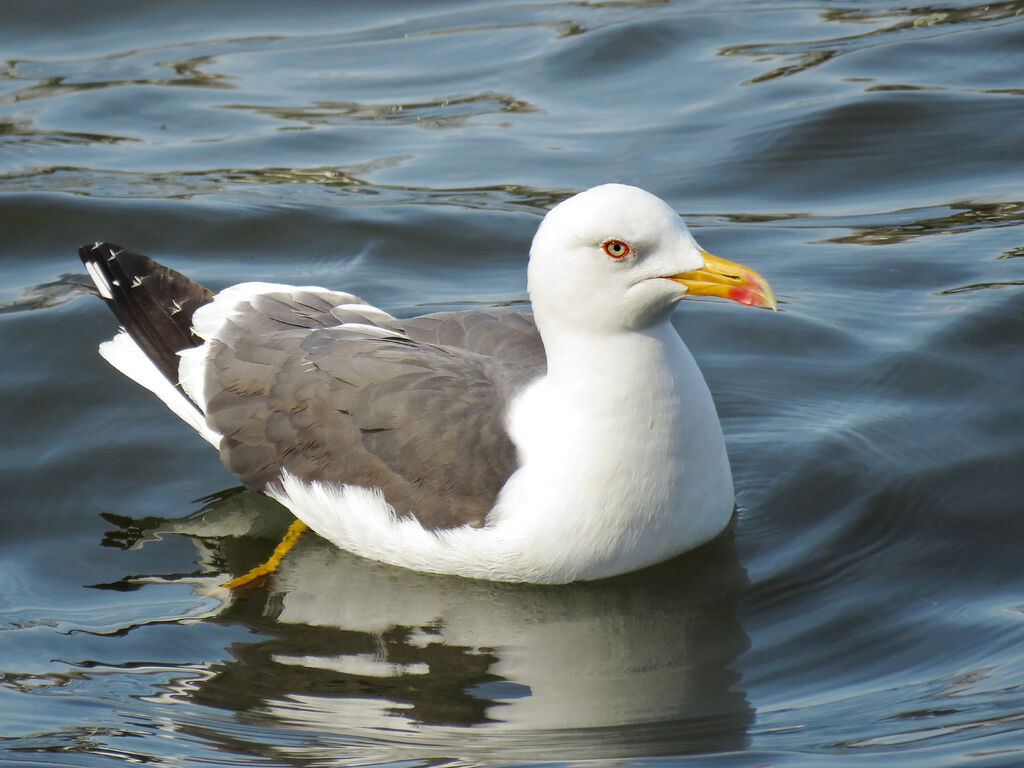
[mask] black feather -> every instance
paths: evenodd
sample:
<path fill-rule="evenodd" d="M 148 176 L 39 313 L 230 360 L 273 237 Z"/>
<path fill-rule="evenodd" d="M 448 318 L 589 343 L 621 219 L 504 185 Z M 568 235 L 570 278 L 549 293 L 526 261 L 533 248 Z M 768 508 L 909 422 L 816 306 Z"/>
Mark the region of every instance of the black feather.
<path fill-rule="evenodd" d="M 101 295 L 125 330 L 163 374 L 174 384 L 178 384 L 178 351 L 203 343 L 192 332 L 192 315 L 199 307 L 213 300 L 212 292 L 189 278 L 142 255 L 109 243 L 98 243 L 79 248 L 79 256 L 96 283 Z M 100 285 L 97 275 L 106 282 Z"/>

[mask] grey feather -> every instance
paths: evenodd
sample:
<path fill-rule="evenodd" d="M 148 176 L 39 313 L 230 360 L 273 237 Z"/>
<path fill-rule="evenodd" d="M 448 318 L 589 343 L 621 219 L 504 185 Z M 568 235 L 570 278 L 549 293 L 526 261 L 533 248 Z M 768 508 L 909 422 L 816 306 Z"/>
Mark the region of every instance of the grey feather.
<path fill-rule="evenodd" d="M 223 436 L 222 461 L 250 487 L 263 488 L 277 480 L 283 468 L 303 479 L 379 487 L 399 515 L 413 515 L 429 528 L 482 524 L 506 480 L 517 466 L 515 449 L 504 428 L 508 405 L 521 388 L 545 371 L 544 351 L 531 316 L 511 309 L 440 313 L 399 321 L 369 307 L 360 312 L 361 299 L 342 294 L 332 307 L 324 294 L 267 293 L 241 305 L 212 344 L 206 380 L 207 420 Z M 389 332 L 383 334 L 351 325 L 371 325 Z"/>

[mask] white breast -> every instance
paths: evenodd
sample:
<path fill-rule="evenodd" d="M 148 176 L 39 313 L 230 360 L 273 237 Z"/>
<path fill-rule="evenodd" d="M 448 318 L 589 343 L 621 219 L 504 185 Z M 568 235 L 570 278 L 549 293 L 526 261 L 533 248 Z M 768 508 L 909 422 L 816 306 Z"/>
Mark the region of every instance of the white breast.
<path fill-rule="evenodd" d="M 556 367 L 523 394 L 510 412 L 510 433 L 520 452 L 521 466 L 502 491 L 492 518 L 509 536 L 523 542 L 522 557 L 547 570 L 558 569 L 575 578 L 593 579 L 639 568 L 701 544 L 720 532 L 729 521 L 733 507 L 733 487 L 721 429 L 708 389 L 692 356 L 668 323 L 646 331 L 623 334 L 579 344 L 575 350 L 559 346 Z"/>

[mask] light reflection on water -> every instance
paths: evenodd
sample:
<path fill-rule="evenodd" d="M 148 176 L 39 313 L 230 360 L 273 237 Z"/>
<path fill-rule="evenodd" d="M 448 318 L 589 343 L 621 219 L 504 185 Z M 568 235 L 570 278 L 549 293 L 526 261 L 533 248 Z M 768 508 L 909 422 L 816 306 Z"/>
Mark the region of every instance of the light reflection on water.
<path fill-rule="evenodd" d="M 0 604 L 0 762 L 326 765 L 524 762 L 631 757 L 649 764 L 1017 765 L 1021 760 L 1023 579 L 1019 559 L 1024 364 L 1021 251 L 1024 104 L 1019 79 L 1024 5 L 1018 2 L 906 9 L 870 4 L 844 8 L 737 3 L 399 4 L 252 3 L 242 15 L 190 4 L 123 3 L 105 9 L 13 3 L 5 14 L 0 91 L 0 392 L 5 574 Z M 359 560 L 307 536 L 275 578 L 233 599 L 211 589 L 265 558 L 288 517 L 254 493 L 208 495 L 235 483 L 208 449 L 94 355 L 114 326 L 101 304 L 84 296 L 74 248 L 92 239 L 113 239 L 168 262 L 215 288 L 247 278 L 344 287 L 398 314 L 525 301 L 524 256 L 540 214 L 570 192 L 611 179 L 639 184 L 669 199 L 711 251 L 749 263 L 772 280 L 784 308 L 778 315 L 690 301 L 675 316 L 717 399 L 733 462 L 740 511 L 733 532 L 711 546 L 654 569 L 604 583 L 541 589 L 423 576 Z"/>

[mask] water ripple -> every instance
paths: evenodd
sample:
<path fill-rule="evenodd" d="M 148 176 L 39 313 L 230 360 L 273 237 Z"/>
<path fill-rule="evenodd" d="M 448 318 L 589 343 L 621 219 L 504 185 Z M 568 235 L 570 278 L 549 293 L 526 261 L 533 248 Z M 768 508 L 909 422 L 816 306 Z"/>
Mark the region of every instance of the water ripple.
<path fill-rule="evenodd" d="M 289 106 L 265 106 L 246 104 L 226 104 L 223 108 L 246 110 L 271 116 L 277 119 L 301 123 L 306 126 L 327 125 L 338 121 L 355 120 L 366 120 L 409 124 L 429 129 L 455 128 L 463 126 L 472 118 L 491 114 L 536 112 L 541 111 L 524 101 L 507 94 L 485 92 L 469 96 L 456 96 L 422 103 L 370 104 L 355 102 L 317 101 L 309 105 Z"/>
<path fill-rule="evenodd" d="M 0 403 L 5 583 L 0 593 L 0 752 L 14 763 L 56 761 L 97 768 L 127 760 L 178 765 L 506 764 L 554 760 L 626 760 L 641 765 L 1015 765 L 1021 761 L 1024 613 L 1020 550 L 1024 304 L 1021 98 L 1022 2 L 917 6 L 655 0 L 536 3 L 250 1 L 242 13 L 198 0 L 167 3 L 6 2 L 0 68 Z M 77 245 L 101 236 L 157 256 L 214 288 L 249 278 L 338 286 L 397 312 L 525 302 L 523 262 L 540 215 L 571 192 L 609 179 L 639 184 L 665 197 L 711 251 L 758 268 L 784 299 L 778 314 L 686 301 L 673 316 L 715 395 L 733 466 L 739 512 L 729 532 L 710 546 L 626 579 L 543 590 L 429 577 L 364 562 L 306 536 L 275 576 L 245 592 L 207 596 L 216 584 L 265 560 L 290 516 L 257 494 L 230 491 L 189 504 L 234 481 L 185 428 L 95 355 L 116 324 L 75 273 Z"/>
<path fill-rule="evenodd" d="M 820 12 L 821 20 L 827 23 L 853 24 L 871 27 L 862 32 L 801 42 L 750 44 L 725 46 L 719 50 L 719 55 L 756 57 L 760 60 L 790 60 L 745 82 L 749 85 L 761 83 L 802 73 L 825 64 L 840 56 L 898 42 L 903 45 L 949 33 L 946 28 L 954 25 L 973 26 L 982 23 L 1002 22 L 1016 19 L 1023 8 L 1019 0 L 1007 2 L 975 5 L 961 8 L 927 6 L 879 12 L 874 10 L 855 8 L 831 9 Z"/>

